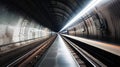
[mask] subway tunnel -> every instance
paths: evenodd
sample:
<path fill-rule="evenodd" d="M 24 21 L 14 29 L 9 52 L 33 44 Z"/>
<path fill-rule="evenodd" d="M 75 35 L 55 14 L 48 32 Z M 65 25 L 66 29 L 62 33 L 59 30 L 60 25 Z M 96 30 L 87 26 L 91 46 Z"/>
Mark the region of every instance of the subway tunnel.
<path fill-rule="evenodd" d="M 120 10 L 120 0 L 0 0 L 0 67 L 120 67 Z"/>

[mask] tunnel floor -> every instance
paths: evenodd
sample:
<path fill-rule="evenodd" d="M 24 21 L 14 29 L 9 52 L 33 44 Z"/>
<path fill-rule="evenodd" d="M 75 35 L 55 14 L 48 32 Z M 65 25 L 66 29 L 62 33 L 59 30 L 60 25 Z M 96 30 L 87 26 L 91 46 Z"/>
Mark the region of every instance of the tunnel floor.
<path fill-rule="evenodd" d="M 45 56 L 41 59 L 43 60 L 38 61 L 38 62 L 35 67 L 50 67 L 48 66 L 53 67 L 79 67 L 78 63 L 77 62 L 73 56 L 70 52 L 63 40 L 59 34 L 56 39 L 52 45 L 49 49 Z"/>

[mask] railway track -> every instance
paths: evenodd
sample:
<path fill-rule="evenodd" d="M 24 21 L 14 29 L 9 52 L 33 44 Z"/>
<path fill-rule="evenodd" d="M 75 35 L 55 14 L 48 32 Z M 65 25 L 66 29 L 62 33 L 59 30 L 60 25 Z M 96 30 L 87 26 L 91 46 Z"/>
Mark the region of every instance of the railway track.
<path fill-rule="evenodd" d="M 108 58 L 104 57 L 104 54 L 103 56 L 100 54 L 99 53 L 102 53 L 96 49 L 97 48 L 94 48 L 96 51 L 92 50 L 91 47 L 89 47 L 85 46 L 86 44 L 81 43 L 77 43 L 77 42 L 66 37 L 62 36 L 62 37 L 64 41 L 67 45 L 67 46 L 74 57 L 78 63 L 81 67 L 106 67 L 111 65 L 112 67 L 112 64 L 108 65 L 107 63 L 109 63 L 109 62 Z M 34 49 L 30 51 L 24 55 L 8 65 L 7 67 L 32 67 L 38 62 L 40 58 L 42 58 L 47 50 L 54 41 L 56 37 L 57 36 L 54 36 L 44 42 L 40 45 Z M 102 61 L 101 62 L 101 58 L 96 58 L 97 55 L 99 57 L 100 56 L 102 57 Z M 93 55 L 93 53 L 92 55 L 90 51 L 91 51 L 96 54 Z M 98 51 L 98 53 L 96 53 L 97 51 Z M 108 61 L 108 62 L 106 61 L 107 59 Z M 85 47 L 83 47 L 84 45 Z"/>
<path fill-rule="evenodd" d="M 88 41 L 87 39 L 83 41 L 83 40 L 84 39 L 80 38 L 75 37 L 77 38 L 66 36 L 63 35 L 63 37 L 64 37 L 71 41 L 84 50 L 90 54 L 95 58 L 97 59 L 106 65 L 106 66 L 111 67 L 119 67 L 120 66 L 120 62 L 119 49 L 118 50 L 119 46 L 117 45 L 111 44 L 107 43 L 109 44 L 103 42 L 90 40 Z M 111 46 L 108 46 L 109 45 Z M 113 47 L 114 46 L 116 47 Z"/>
<path fill-rule="evenodd" d="M 90 54 L 86 51 L 78 46 L 74 43 L 72 42 L 68 39 L 64 37 L 62 38 L 67 42 L 68 46 L 70 49 L 70 51 L 71 49 L 73 53 L 72 54 L 76 54 L 72 56 L 76 56 L 74 57 L 78 56 L 76 59 L 78 62 L 80 66 L 84 67 L 88 66 L 86 67 L 107 67 L 107 66 L 97 59 Z M 78 58 L 79 56 L 79 60 Z M 75 52 L 73 52 L 73 51 L 74 51 Z"/>
<path fill-rule="evenodd" d="M 6 66 L 9 67 L 30 67 L 34 66 L 34 63 L 37 62 L 37 59 L 40 58 L 47 49 L 53 42 L 56 37 L 57 36 L 54 36 L 52 37 L 46 41 L 44 42 L 39 46 L 30 51 L 21 57 L 14 61 L 8 65 Z"/>

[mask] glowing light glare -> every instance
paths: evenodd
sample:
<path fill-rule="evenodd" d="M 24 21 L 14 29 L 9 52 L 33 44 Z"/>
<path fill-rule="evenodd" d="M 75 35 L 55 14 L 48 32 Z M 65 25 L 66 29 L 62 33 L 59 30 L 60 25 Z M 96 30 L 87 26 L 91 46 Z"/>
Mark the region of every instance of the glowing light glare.
<path fill-rule="evenodd" d="M 85 8 L 76 15 L 73 19 L 68 22 L 69 23 L 65 25 L 60 31 L 62 31 L 72 24 L 80 18 L 87 12 L 92 8 L 97 5 L 100 1 L 103 1 L 101 0 L 92 0 Z"/>

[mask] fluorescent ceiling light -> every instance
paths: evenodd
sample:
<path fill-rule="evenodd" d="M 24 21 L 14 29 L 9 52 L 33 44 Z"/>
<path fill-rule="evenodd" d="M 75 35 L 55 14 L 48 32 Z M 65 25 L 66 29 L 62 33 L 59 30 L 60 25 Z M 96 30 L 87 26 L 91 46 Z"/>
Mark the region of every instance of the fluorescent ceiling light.
<path fill-rule="evenodd" d="M 103 1 L 101 0 L 91 0 L 91 2 L 81 11 L 71 20 L 68 22 L 69 23 L 65 25 L 60 31 L 60 32 L 67 28 L 67 27 L 71 25 L 80 18 L 87 12 L 92 8 L 97 5 L 100 1 Z"/>

